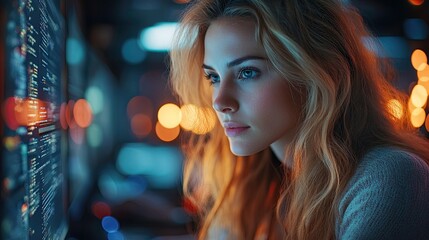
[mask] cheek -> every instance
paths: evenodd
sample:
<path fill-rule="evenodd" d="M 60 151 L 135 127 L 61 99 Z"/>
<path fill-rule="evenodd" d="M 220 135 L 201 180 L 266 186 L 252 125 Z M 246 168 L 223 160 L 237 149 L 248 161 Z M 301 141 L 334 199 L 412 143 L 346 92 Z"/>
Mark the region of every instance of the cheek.
<path fill-rule="evenodd" d="M 251 103 L 250 103 L 253 107 L 254 112 L 259 114 L 262 118 L 261 119 L 273 121 L 277 120 L 284 121 L 291 121 L 295 122 L 298 117 L 301 106 L 298 96 L 293 97 L 292 93 L 288 87 L 282 84 L 277 84 L 261 89 L 260 93 L 256 94 Z"/>

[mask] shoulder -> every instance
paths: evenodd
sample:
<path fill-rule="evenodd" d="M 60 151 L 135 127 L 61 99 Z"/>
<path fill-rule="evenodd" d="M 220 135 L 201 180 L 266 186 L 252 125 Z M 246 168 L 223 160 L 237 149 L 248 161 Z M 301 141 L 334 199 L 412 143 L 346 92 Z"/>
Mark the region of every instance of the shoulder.
<path fill-rule="evenodd" d="M 354 175 L 350 180 L 339 203 L 339 217 L 337 221 L 337 234 L 340 239 L 382 239 L 396 238 L 401 235 L 407 240 L 411 231 L 414 235 L 414 239 L 429 238 L 429 166 L 418 156 L 403 150 L 391 147 L 382 147 L 371 150 L 364 156 L 358 166 Z"/>
<path fill-rule="evenodd" d="M 416 155 L 407 151 L 398 148 L 390 147 L 379 147 L 370 151 L 362 158 L 350 183 L 359 182 L 369 179 L 379 181 L 386 184 L 391 183 L 412 183 L 416 181 L 420 183 L 420 181 L 429 178 L 429 165 L 422 159 Z"/>

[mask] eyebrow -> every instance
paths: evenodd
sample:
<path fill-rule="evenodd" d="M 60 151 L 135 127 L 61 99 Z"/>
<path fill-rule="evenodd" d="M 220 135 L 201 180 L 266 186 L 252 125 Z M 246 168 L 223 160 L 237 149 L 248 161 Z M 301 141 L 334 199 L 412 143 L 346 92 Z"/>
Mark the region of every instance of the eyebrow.
<path fill-rule="evenodd" d="M 245 56 L 236 59 L 232 61 L 227 63 L 227 67 L 229 68 L 240 64 L 246 61 L 253 60 L 265 60 L 266 58 L 258 56 Z M 214 70 L 214 68 L 210 66 L 203 64 L 202 67 L 206 69 L 209 69 Z"/>

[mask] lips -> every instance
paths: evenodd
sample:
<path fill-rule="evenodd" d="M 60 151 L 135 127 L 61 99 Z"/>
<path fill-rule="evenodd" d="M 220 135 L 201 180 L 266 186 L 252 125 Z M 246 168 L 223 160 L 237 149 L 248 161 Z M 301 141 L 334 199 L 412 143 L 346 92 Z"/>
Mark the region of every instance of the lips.
<path fill-rule="evenodd" d="M 224 122 L 223 127 L 224 125 L 225 132 L 228 137 L 234 137 L 238 136 L 242 134 L 250 128 L 250 126 L 234 122 Z"/>

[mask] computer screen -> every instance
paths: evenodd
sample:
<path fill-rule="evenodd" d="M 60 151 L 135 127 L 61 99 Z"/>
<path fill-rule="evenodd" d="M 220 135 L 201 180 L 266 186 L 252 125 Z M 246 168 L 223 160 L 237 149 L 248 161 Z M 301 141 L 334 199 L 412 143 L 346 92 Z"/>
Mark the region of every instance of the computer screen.
<path fill-rule="evenodd" d="M 67 172 L 65 171 L 67 163 L 67 139 L 66 132 L 61 125 L 62 107 L 66 101 L 65 54 L 65 29 L 64 18 L 61 12 L 61 1 L 12 0 L 2 4 L 1 28 L 3 38 L 0 43 L 2 63 L 1 76 L 2 123 L 1 172 L 1 226 L 0 239 L 28 239 L 32 240 L 49 239 L 64 239 L 67 231 Z"/>

